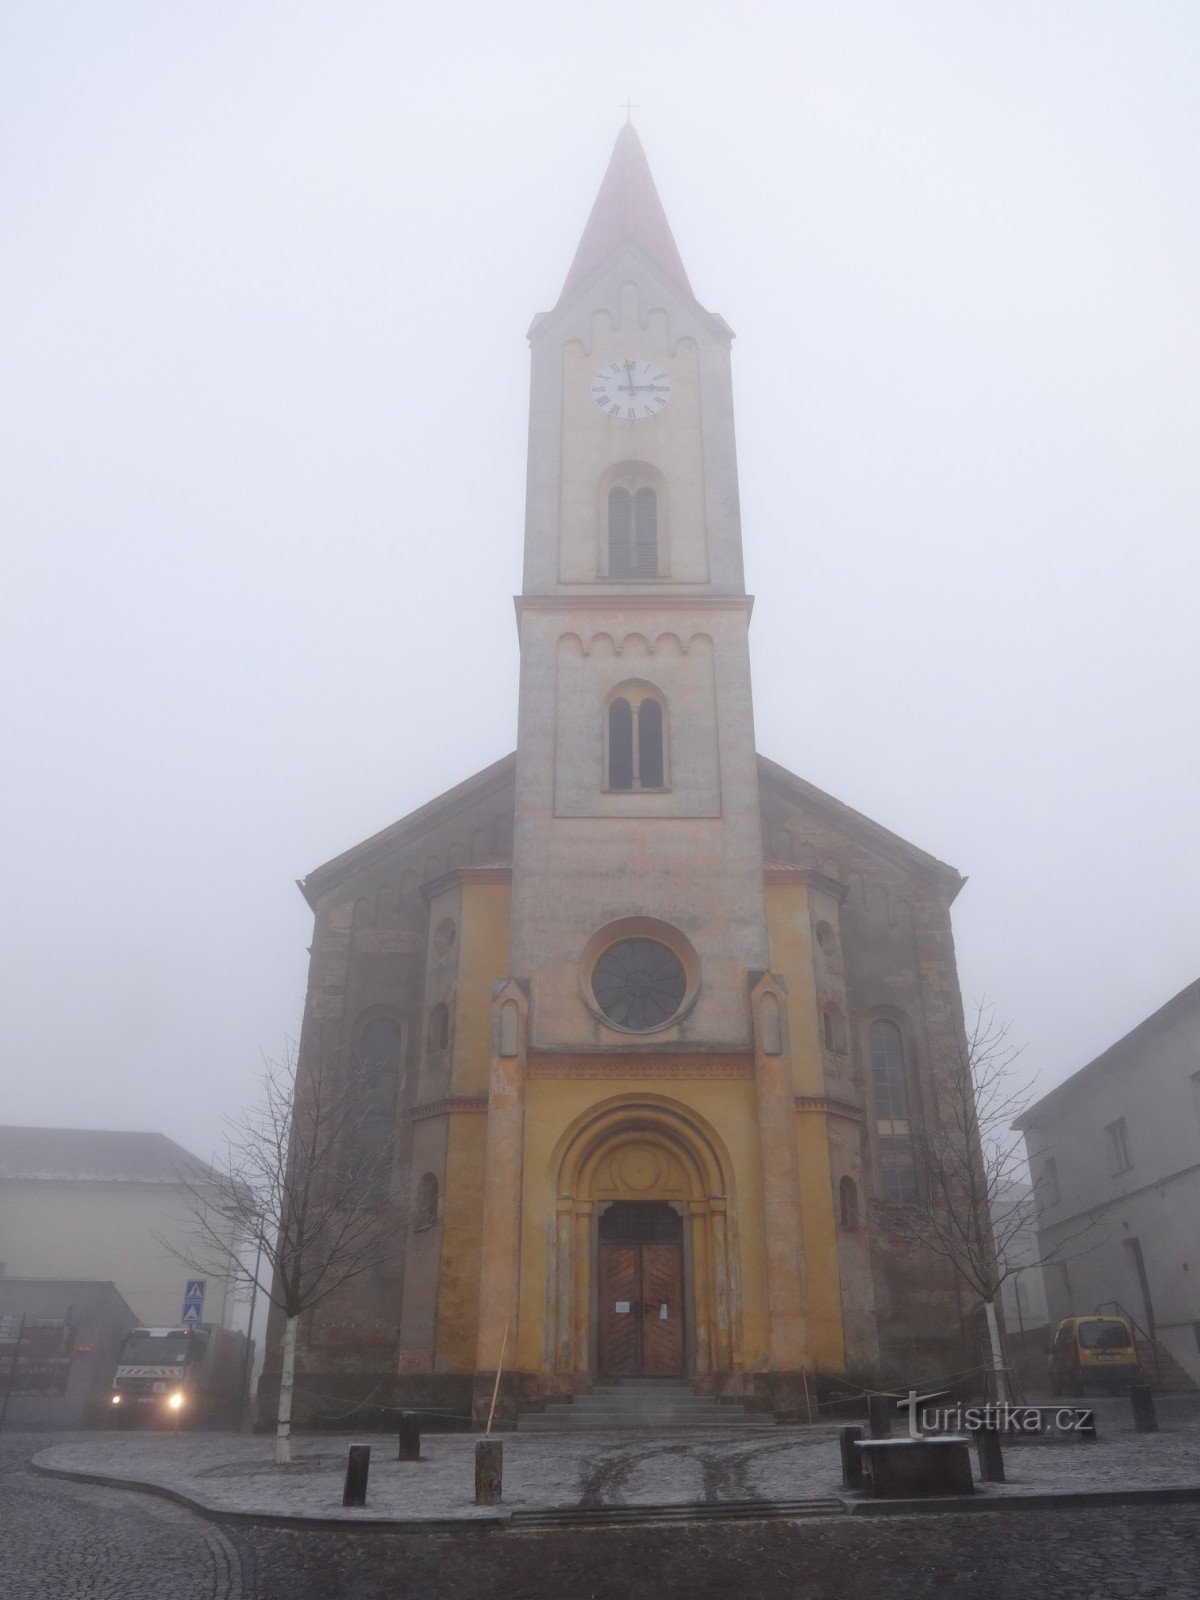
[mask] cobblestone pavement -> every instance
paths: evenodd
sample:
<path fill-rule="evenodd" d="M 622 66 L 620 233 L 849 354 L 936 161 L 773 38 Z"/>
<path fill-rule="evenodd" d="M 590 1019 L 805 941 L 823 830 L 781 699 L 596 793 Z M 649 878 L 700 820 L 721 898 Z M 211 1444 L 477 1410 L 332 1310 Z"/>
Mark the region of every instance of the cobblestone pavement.
<path fill-rule="evenodd" d="M 97 1433 L 41 1452 L 38 1463 L 170 1487 L 208 1508 L 359 1521 L 446 1519 L 494 1520 L 498 1512 L 473 1506 L 475 1435 L 425 1435 L 420 1463 L 399 1463 L 394 1435 L 306 1436 L 296 1440 L 296 1460 L 284 1471 L 273 1467 L 271 1438 L 213 1434 Z M 825 1498 L 840 1491 L 840 1462 L 834 1425 L 805 1428 L 697 1430 L 656 1437 L 646 1433 L 504 1434 L 504 1498 L 501 1512 L 766 1499 L 789 1500 Z M 1050 1492 L 1200 1486 L 1200 1412 L 1164 1410 L 1162 1432 L 1135 1434 L 1127 1405 L 1096 1408 L 1099 1437 L 1093 1442 L 1066 1435 L 1005 1445 L 1006 1483 L 985 1489 L 992 1500 Z M 372 1444 L 367 1508 L 347 1512 L 340 1504 L 348 1448 L 355 1441 Z"/>
<path fill-rule="evenodd" d="M 983 1516 L 907 1517 L 886 1523 L 841 1517 L 819 1521 L 489 1534 L 296 1533 L 261 1530 L 237 1542 L 253 1544 L 256 1600 L 731 1600 L 1053 1600 L 1196 1600 L 1200 1593 L 1200 1509 L 1150 1506 L 1111 1511 L 994 1513 Z"/>
<path fill-rule="evenodd" d="M 47 1442 L 46 1436 L 13 1434 L 0 1438 L 0 1600 L 199 1600 L 252 1600 L 242 1586 L 240 1553 L 222 1531 L 189 1512 L 153 1496 L 46 1479 L 26 1470 L 30 1456 Z"/>
<path fill-rule="evenodd" d="M 980 1600 L 1200 1600 L 1200 1505 L 1156 1506 L 958 1516 L 908 1516 L 888 1522 L 842 1517 L 803 1521 L 489 1533 L 467 1527 L 453 1534 L 404 1534 L 369 1528 L 291 1531 L 231 1523 L 218 1528 L 184 1509 L 142 1494 L 48 1479 L 26 1472 L 25 1462 L 48 1438 L 24 1435 L 0 1442 L 0 1600 L 409 1600 L 726 1600 L 732 1595 L 762 1600 Z"/>

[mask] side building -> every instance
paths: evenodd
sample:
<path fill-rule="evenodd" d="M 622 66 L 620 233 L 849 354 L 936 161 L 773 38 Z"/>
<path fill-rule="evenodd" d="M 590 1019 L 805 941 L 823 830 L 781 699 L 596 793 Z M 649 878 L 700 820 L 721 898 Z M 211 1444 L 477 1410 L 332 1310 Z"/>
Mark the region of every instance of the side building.
<path fill-rule="evenodd" d="M 521 663 L 517 752 L 310 874 L 301 885 L 316 917 L 301 1055 L 356 1063 L 372 1087 L 362 1122 L 394 1157 L 388 1207 L 396 1244 L 392 1259 L 301 1319 L 296 1410 L 301 1421 L 408 1405 L 477 1417 L 504 1351 L 499 1417 L 509 1426 L 521 1407 L 585 1393 L 599 1380 L 662 1377 L 788 1415 L 813 1377 L 852 1370 L 917 1382 L 968 1366 L 970 1306 L 949 1267 L 914 1255 L 888 1230 L 889 1209 L 919 1201 L 916 1135 L 938 1117 L 939 1081 L 958 1058 L 963 1028 L 949 908 L 964 882 L 958 872 L 755 751 L 732 395 L 730 328 L 694 296 L 633 127 L 622 130 L 558 303 L 533 321 L 524 582 L 516 605 Z M 278 1379 L 279 1316 L 274 1317 L 261 1397 L 269 1408 Z"/>
<path fill-rule="evenodd" d="M 1014 1124 L 1023 1131 L 1037 1194 L 1040 1246 L 1050 1321 L 1116 1307 L 1133 1316 L 1165 1382 L 1200 1382 L 1200 1024 L 1200 980 L 1195 981 L 1099 1056 L 1025 1111 Z"/>
<path fill-rule="evenodd" d="M 0 1277 L 51 1280 L 108 1281 L 144 1326 L 167 1326 L 179 1323 L 187 1279 L 205 1274 L 187 1265 L 193 1225 L 188 1206 L 188 1186 L 203 1185 L 212 1169 L 162 1133 L 0 1125 Z M 235 1310 L 233 1291 L 217 1280 L 208 1283 L 204 1319 L 230 1328 Z M 24 1308 L 10 1293 L 6 1305 L 14 1315 Z"/>

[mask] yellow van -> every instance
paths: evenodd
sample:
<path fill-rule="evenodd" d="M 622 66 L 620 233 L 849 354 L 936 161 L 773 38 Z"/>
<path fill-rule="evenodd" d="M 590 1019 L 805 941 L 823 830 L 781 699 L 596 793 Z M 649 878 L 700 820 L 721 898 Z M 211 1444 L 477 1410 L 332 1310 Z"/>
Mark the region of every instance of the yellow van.
<path fill-rule="evenodd" d="M 1089 1388 L 1113 1389 L 1143 1380 L 1144 1374 L 1131 1324 L 1123 1315 L 1093 1315 L 1064 1319 L 1056 1328 L 1049 1358 L 1050 1387 L 1053 1395 L 1082 1394 Z"/>

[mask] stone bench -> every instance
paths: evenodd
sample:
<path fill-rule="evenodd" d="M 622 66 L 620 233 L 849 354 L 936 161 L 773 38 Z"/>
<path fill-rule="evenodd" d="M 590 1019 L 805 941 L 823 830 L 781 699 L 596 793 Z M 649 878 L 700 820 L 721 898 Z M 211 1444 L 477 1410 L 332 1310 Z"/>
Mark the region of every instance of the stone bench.
<path fill-rule="evenodd" d="M 930 1435 L 919 1438 L 871 1439 L 855 1441 L 855 1449 L 860 1450 L 865 1492 L 873 1498 L 909 1498 L 973 1494 L 974 1486 L 967 1436 L 959 1435 Z"/>

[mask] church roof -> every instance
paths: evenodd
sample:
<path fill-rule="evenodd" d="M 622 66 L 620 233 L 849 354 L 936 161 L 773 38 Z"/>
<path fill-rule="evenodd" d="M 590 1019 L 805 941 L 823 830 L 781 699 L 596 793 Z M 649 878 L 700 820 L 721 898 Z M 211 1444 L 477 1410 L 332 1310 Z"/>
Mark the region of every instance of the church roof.
<path fill-rule="evenodd" d="M 635 243 L 675 282 L 692 296 L 692 290 L 657 191 L 639 137 L 630 121 L 620 129 L 607 169 L 563 288 L 563 297 L 581 283 L 627 239 Z"/>
<path fill-rule="evenodd" d="M 14 1126 L 0 1126 L 0 1180 L 63 1180 L 157 1184 L 203 1181 L 213 1176 L 212 1169 L 164 1134 L 155 1132 Z"/>
<path fill-rule="evenodd" d="M 512 752 L 379 832 L 311 871 L 298 885 L 309 904 L 315 908 L 318 897 L 332 886 L 422 834 L 430 827 L 444 822 L 485 794 L 514 786 L 516 753 Z M 509 866 L 510 862 L 489 862 L 488 866 L 499 865 Z"/>
<path fill-rule="evenodd" d="M 899 836 L 760 753 L 758 759 L 760 783 L 772 786 L 792 799 L 818 811 L 880 853 L 909 867 L 922 870 L 941 880 L 952 902 L 967 880 L 958 870 Z"/>

